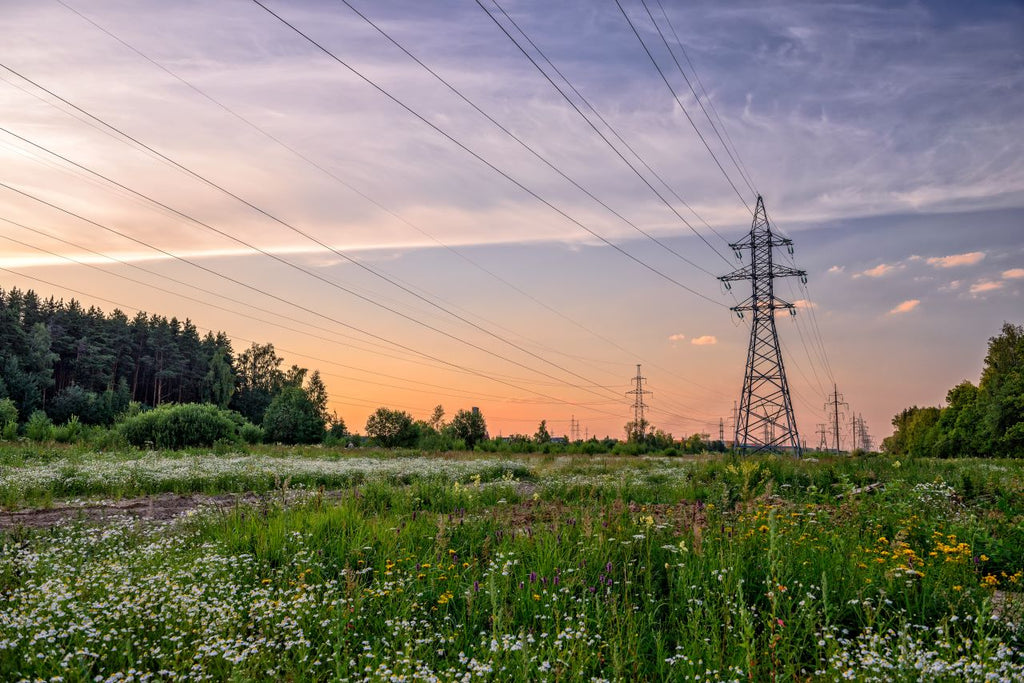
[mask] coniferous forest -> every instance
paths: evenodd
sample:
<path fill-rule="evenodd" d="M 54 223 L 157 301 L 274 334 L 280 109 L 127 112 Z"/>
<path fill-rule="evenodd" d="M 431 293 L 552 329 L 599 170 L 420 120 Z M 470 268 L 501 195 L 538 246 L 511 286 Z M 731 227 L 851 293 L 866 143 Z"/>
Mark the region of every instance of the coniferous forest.
<path fill-rule="evenodd" d="M 9 398 L 22 422 L 42 410 L 53 423 L 62 424 L 74 416 L 83 424 L 110 425 L 134 405 L 136 410 L 168 404 L 204 403 L 235 411 L 254 425 L 261 425 L 275 397 L 295 404 L 295 389 L 300 390 L 299 400 L 317 423 L 311 431 L 319 438 L 328 419 L 326 411 L 327 394 L 318 372 L 295 366 L 284 370 L 272 344 L 256 344 L 236 355 L 230 339 L 222 332 L 201 334 L 191 321 L 140 312 L 131 318 L 118 309 L 108 314 L 95 307 L 84 308 L 77 300 L 44 299 L 31 290 L 0 290 L 0 400 Z"/>

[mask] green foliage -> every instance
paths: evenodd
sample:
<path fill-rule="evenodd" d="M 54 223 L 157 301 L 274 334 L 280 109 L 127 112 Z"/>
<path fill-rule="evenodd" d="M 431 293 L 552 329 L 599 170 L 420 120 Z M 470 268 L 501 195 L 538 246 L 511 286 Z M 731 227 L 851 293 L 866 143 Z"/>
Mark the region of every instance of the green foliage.
<path fill-rule="evenodd" d="M 379 445 L 385 448 L 410 447 L 417 443 L 418 431 L 411 416 L 407 412 L 380 407 L 368 418 L 365 427 L 366 434 Z"/>
<path fill-rule="evenodd" d="M 263 443 L 265 439 L 265 433 L 263 428 L 246 421 L 239 429 L 239 436 L 244 442 L 251 445 Z"/>
<path fill-rule="evenodd" d="M 489 438 L 487 432 L 486 423 L 480 411 L 475 409 L 471 411 L 463 410 L 458 411 L 452 420 L 450 427 L 456 438 L 461 439 L 468 449 L 472 450 L 476 444 Z"/>
<path fill-rule="evenodd" d="M 223 348 L 217 348 L 208 363 L 208 369 L 203 381 L 203 394 L 204 400 L 221 408 L 227 408 L 235 391 L 235 374 L 231 368 L 229 355 L 227 350 Z"/>
<path fill-rule="evenodd" d="M 383 456 L 363 474 L 334 482 L 338 495 L 293 491 L 259 502 L 151 528 L 143 524 L 69 525 L 49 531 L 13 531 L 0 554 L 0 587 L 9 615 L 0 669 L 32 681 L 67 677 L 67 664 L 38 633 L 60 633 L 65 651 L 94 653 L 75 660 L 77 681 L 129 670 L 225 680 L 319 680 L 421 678 L 500 680 L 618 680 L 889 681 L 1020 680 L 1024 672 L 1024 637 L 1020 630 L 1024 494 L 1021 462 L 909 460 L 897 469 L 888 459 L 700 458 L 666 462 L 657 458 L 533 458 L 530 469 L 510 462 L 418 458 L 399 461 Z M 88 464 L 66 460 L 50 468 L 64 496 L 89 490 Z M 301 454 L 237 465 L 246 477 L 271 463 L 287 468 Z M 120 467 L 153 486 L 148 455 L 144 465 Z M 239 638 L 239 626 L 256 619 L 259 637 Z M 348 459 L 324 459 L 323 482 Z M 229 488 L 239 484 L 217 469 L 210 476 Z M 854 494 L 850 487 L 880 482 L 874 492 Z M 39 458 L 53 457 L 53 446 L 32 446 Z M 179 485 L 202 491 L 203 482 L 185 479 Z M 1012 507 L 995 515 L 1002 500 Z"/>
<path fill-rule="evenodd" d="M 137 447 L 149 446 L 158 448 L 177 449 L 194 446 L 211 446 L 219 440 L 238 442 L 240 425 L 229 412 L 209 404 L 166 404 L 126 419 L 118 425 L 119 431 L 130 444 Z"/>
<path fill-rule="evenodd" d="M 76 415 L 72 415 L 64 424 L 55 428 L 53 434 L 54 440 L 61 443 L 73 443 L 82 439 L 86 431 L 85 427 Z"/>
<path fill-rule="evenodd" d="M 53 439 L 53 423 L 43 410 L 34 410 L 30 416 L 25 429 L 26 436 L 33 441 L 39 442 Z"/>
<path fill-rule="evenodd" d="M 17 425 L 18 419 L 18 410 L 13 400 L 9 398 L 3 398 L 0 402 L 0 428 L 6 427 L 8 425 L 13 424 Z"/>
<path fill-rule="evenodd" d="M 236 362 L 237 381 L 237 389 L 230 401 L 231 408 L 237 411 L 254 424 L 261 424 L 265 413 L 275 395 L 280 392 L 285 383 L 285 376 L 279 367 L 284 360 L 277 356 L 273 345 L 253 343 L 250 348 L 240 354 Z"/>
<path fill-rule="evenodd" d="M 1005 323 L 999 336 L 991 337 L 980 382 L 977 387 L 965 380 L 947 393 L 947 406 L 943 408 L 907 408 L 893 418 L 894 434 L 883 441 L 882 448 L 887 453 L 899 455 L 953 457 L 985 456 L 996 457 L 1024 457 L 1024 327 Z"/>
<path fill-rule="evenodd" d="M 301 387 L 287 386 L 271 402 L 264 415 L 263 426 L 266 440 L 285 444 L 316 443 L 323 440 L 325 429 L 323 410 L 316 405 Z"/>
<path fill-rule="evenodd" d="M 538 444 L 546 444 L 551 441 L 551 436 L 547 428 L 546 420 L 542 420 L 539 424 L 536 432 L 534 436 L 534 441 Z"/>

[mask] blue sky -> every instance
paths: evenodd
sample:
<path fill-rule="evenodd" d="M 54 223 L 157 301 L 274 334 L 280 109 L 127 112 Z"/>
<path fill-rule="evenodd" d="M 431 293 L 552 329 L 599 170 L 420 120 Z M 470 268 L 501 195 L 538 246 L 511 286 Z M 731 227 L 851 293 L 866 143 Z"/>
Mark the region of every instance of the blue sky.
<path fill-rule="evenodd" d="M 585 195 L 475 112 L 339 1 L 266 4 L 448 134 L 598 235 L 712 300 L 708 302 L 638 265 L 491 169 L 352 74 L 253 3 L 3 2 L 9 37 L 0 48 L 0 62 L 257 206 L 492 331 L 484 335 L 120 139 L 7 70 L 0 69 L 5 129 L 390 307 L 522 363 L 509 364 L 271 261 L 82 173 L 8 133 L 0 133 L 4 182 L 174 253 L 202 261 L 323 313 L 321 319 L 263 299 L 0 188 L 0 215 L 150 269 L 231 295 L 274 312 L 333 329 L 341 318 L 367 331 L 483 371 L 491 381 L 318 340 L 223 313 L 118 280 L 8 241 L 3 259 L 5 284 L 50 291 L 36 279 L 136 308 L 193 318 L 197 324 L 295 351 L 288 360 L 322 368 L 339 412 L 358 428 L 374 405 L 399 404 L 422 417 L 439 401 L 452 411 L 470 401 L 492 416 L 492 432 L 533 431 L 539 418 L 566 424 L 573 413 L 595 433 L 618 433 L 629 412 L 622 393 L 640 361 L 655 392 L 653 422 L 678 435 L 715 429 L 738 395 L 747 340 L 714 276 L 734 267 L 726 244 L 749 229 L 750 215 L 697 135 L 613 0 L 597 2 L 503 2 L 504 9 L 696 215 L 663 190 L 691 231 L 608 147 L 524 57 L 477 2 L 351 2 L 385 31 L 567 175 L 631 222 L 687 258 L 684 263 Z M 1024 284 L 1024 10 L 1019 3 L 663 3 L 670 28 L 656 0 L 647 1 L 674 48 L 674 28 L 773 222 L 796 240 L 796 264 L 808 271 L 813 310 L 780 322 L 802 432 L 811 440 L 832 378 L 877 436 L 888 434 L 891 415 L 909 404 L 937 404 L 956 381 L 977 378 L 987 339 L 1006 320 L 1020 322 Z M 754 198 L 673 63 L 639 0 L 620 1 L 748 206 Z M 77 250 L 0 221 L 0 234 L 79 259 Z M 581 376 L 605 389 L 601 400 L 577 387 Z M 146 56 L 136 53 L 68 8 L 73 8 Z M 379 387 L 381 372 L 412 380 Z M 495 338 L 511 339 L 536 355 L 523 355 Z M 805 300 L 807 293 L 782 286 L 783 297 Z M 364 372 L 328 367 L 314 359 L 343 363 Z M 492 381 L 510 378 L 533 394 Z M 438 386 L 451 388 L 448 398 L 429 395 Z M 537 391 L 560 400 L 538 404 Z M 512 31 L 489 0 L 480 0 Z"/>

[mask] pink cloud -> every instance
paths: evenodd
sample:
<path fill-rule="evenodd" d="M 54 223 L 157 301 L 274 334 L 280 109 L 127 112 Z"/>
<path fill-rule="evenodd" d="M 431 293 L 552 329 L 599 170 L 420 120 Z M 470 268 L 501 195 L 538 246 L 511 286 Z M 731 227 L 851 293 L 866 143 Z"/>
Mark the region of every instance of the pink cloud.
<path fill-rule="evenodd" d="M 870 277 L 881 277 L 895 269 L 895 266 L 882 263 L 875 267 L 864 271 L 860 274 Z"/>
<path fill-rule="evenodd" d="M 992 281 L 981 281 L 976 283 L 970 287 L 970 294 L 977 294 L 1000 289 L 1004 286 L 1004 282 Z"/>
<path fill-rule="evenodd" d="M 889 314 L 902 314 L 913 310 L 920 304 L 920 300 L 916 299 L 910 299 L 912 300 L 907 300 L 901 303 L 889 311 Z"/>
<path fill-rule="evenodd" d="M 1014 268 L 1002 272 L 1001 276 L 1005 279 L 1019 279 L 1024 278 L 1024 268 Z"/>
<path fill-rule="evenodd" d="M 793 303 L 794 307 L 798 309 L 806 309 L 815 308 L 818 306 L 812 302 L 805 299 L 794 300 Z"/>
<path fill-rule="evenodd" d="M 841 273 L 845 270 L 844 266 L 837 265 L 833 265 L 828 269 L 827 273 Z"/>
<path fill-rule="evenodd" d="M 673 334 L 668 337 L 669 341 L 673 341 L 673 342 L 685 340 L 686 335 L 681 333 L 676 333 L 678 334 Z"/>
<path fill-rule="evenodd" d="M 717 344 L 717 337 L 710 335 L 705 335 L 691 339 L 691 344 L 696 345 L 712 345 Z"/>
<path fill-rule="evenodd" d="M 926 262 L 930 265 L 942 268 L 948 268 L 967 265 L 973 265 L 979 262 L 985 258 L 985 252 L 970 252 L 966 253 L 939 257 L 934 257 L 928 258 Z"/>

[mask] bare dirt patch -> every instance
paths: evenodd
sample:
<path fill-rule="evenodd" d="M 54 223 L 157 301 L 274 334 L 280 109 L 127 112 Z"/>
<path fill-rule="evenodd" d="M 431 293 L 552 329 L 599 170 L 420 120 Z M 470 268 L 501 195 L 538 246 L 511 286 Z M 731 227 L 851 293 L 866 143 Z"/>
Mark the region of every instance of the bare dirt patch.
<path fill-rule="evenodd" d="M 262 495 L 249 492 L 241 494 L 162 494 L 122 500 L 79 503 L 40 508 L 11 511 L 0 511 L 0 530 L 23 528 L 48 528 L 67 521 L 107 522 L 127 518 L 151 520 L 168 520 L 195 509 L 201 508 L 228 509 L 240 505 L 253 505 L 263 503 L 272 497 L 280 497 L 281 493 Z"/>

